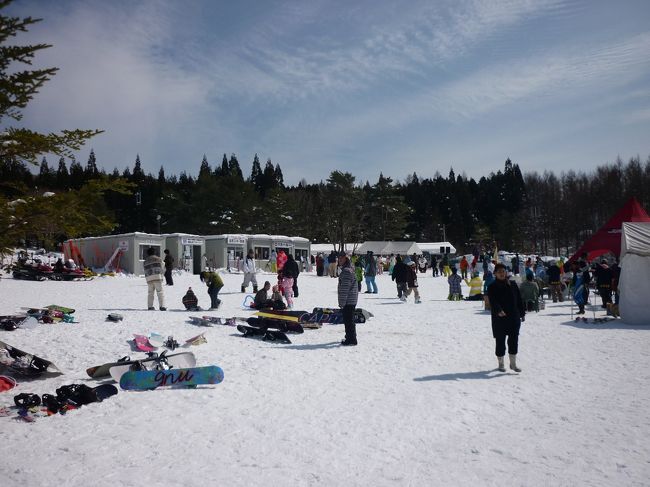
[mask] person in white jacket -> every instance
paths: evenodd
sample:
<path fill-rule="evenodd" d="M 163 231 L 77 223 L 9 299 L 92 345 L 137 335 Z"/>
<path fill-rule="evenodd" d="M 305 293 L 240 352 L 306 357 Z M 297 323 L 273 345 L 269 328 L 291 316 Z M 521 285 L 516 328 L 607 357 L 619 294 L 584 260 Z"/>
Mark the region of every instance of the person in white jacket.
<path fill-rule="evenodd" d="M 243 266 L 244 274 L 244 278 L 243 282 L 241 286 L 241 290 L 244 294 L 248 286 L 252 281 L 253 287 L 253 291 L 255 294 L 258 290 L 258 285 L 256 279 L 256 268 L 254 255 L 254 251 L 250 249 L 244 261 Z"/>

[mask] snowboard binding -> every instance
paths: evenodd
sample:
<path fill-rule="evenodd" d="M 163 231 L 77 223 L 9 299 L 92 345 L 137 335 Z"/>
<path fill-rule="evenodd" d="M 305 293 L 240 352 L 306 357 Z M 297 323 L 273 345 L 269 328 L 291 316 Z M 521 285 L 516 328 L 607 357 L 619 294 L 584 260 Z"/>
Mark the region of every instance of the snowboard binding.
<path fill-rule="evenodd" d="M 37 394 L 27 393 L 22 393 L 14 396 L 14 402 L 19 408 L 23 408 L 28 409 L 28 408 L 40 406 L 41 402 L 41 398 Z"/>

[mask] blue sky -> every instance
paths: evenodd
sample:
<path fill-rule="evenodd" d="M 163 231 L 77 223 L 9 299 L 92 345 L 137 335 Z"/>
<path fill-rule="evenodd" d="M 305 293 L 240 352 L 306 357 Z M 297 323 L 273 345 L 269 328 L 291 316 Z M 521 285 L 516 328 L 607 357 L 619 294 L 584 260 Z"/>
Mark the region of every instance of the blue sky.
<path fill-rule="evenodd" d="M 249 174 L 254 153 L 281 165 L 287 183 L 318 182 L 335 169 L 349 171 L 361 181 L 375 182 L 380 172 L 399 180 L 414 172 L 424 177 L 453 170 L 476 178 L 501 169 L 507 156 L 526 171 L 592 170 L 599 164 L 640 155 L 643 161 L 650 155 L 650 2 L 582 0 L 310 1 L 42 1 L 20 0 L 6 11 L 45 19 L 15 42 L 46 42 L 55 46 L 37 55 L 37 65 L 61 68 L 25 111 L 24 125 L 44 132 L 70 128 L 100 128 L 106 131 L 78 153 L 84 165 L 93 146 L 100 166 L 107 169 L 132 167 L 137 153 L 146 171 L 156 174 L 162 164 L 167 174 L 197 174 L 204 153 L 213 167 L 226 154 L 236 153 L 245 174 Z"/>

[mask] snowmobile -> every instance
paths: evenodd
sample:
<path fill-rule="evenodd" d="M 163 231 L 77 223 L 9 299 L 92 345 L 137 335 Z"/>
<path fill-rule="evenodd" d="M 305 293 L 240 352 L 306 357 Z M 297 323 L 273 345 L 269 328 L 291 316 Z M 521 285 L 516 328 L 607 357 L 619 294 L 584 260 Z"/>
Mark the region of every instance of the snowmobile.
<path fill-rule="evenodd" d="M 12 270 L 13 277 L 16 279 L 21 279 L 41 281 L 51 278 L 53 271 L 52 267 L 44 263 L 39 259 L 33 259 L 31 262 L 23 258 L 24 259 L 19 259 L 17 263 L 13 265 Z"/>

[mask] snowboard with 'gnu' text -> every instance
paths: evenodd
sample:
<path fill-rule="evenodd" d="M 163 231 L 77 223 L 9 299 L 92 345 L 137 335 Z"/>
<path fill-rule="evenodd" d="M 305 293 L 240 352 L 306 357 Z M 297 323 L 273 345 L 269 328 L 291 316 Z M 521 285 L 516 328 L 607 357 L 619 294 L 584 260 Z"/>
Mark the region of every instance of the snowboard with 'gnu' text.
<path fill-rule="evenodd" d="M 172 386 L 193 386 L 207 384 L 217 384 L 223 381 L 224 373 L 220 367 L 212 365 L 204 367 L 184 368 L 161 370 L 139 371 L 130 371 L 122 375 L 120 379 L 120 388 L 127 390 L 151 390 L 159 387 Z"/>

